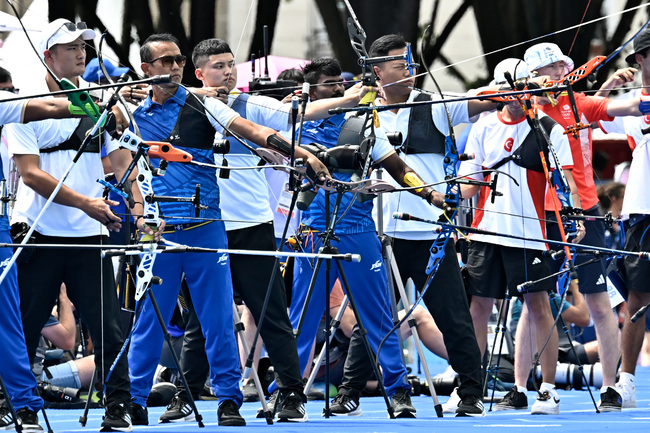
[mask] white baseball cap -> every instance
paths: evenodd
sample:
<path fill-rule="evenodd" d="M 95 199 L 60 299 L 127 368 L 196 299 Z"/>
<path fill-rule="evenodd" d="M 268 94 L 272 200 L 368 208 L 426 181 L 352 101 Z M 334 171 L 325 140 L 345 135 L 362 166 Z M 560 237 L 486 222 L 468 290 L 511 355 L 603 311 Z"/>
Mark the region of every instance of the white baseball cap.
<path fill-rule="evenodd" d="M 506 58 L 497 64 L 494 70 L 494 78 L 490 85 L 506 83 L 505 73 L 509 72 L 512 77 L 515 81 L 519 79 L 528 77 L 528 72 L 526 64 L 523 60 L 515 58 Z"/>
<path fill-rule="evenodd" d="M 44 52 L 53 46 L 59 44 L 66 44 L 74 41 L 80 37 L 84 40 L 90 40 L 95 38 L 96 34 L 93 29 L 88 29 L 85 22 L 73 23 L 66 19 L 60 18 L 48 24 L 42 32 L 42 39 L 40 45 L 40 54 L 41 58 L 44 58 Z"/>
<path fill-rule="evenodd" d="M 530 47 L 526 51 L 524 55 L 524 59 L 526 62 L 529 74 L 540 68 L 559 61 L 564 61 L 565 65 L 565 75 L 574 69 L 574 61 L 569 57 L 564 55 L 558 45 L 551 43 L 541 43 Z"/>

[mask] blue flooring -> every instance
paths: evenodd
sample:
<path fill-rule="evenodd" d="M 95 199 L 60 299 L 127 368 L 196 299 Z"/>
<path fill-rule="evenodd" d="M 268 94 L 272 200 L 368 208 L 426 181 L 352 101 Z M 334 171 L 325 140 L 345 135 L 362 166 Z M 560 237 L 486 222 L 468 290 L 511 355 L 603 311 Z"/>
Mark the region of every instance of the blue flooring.
<path fill-rule="evenodd" d="M 637 368 L 636 384 L 637 396 L 637 409 L 626 409 L 619 413 L 597 413 L 587 391 L 559 391 L 561 413 L 556 416 L 531 416 L 528 411 L 511 411 L 489 412 L 485 418 L 470 418 L 436 417 L 431 397 L 425 396 L 413 397 L 413 403 L 417 410 L 418 419 L 388 419 L 384 398 L 376 397 L 362 398 L 360 403 L 364 414 L 360 417 L 334 417 L 327 419 L 321 417 L 324 401 L 309 401 L 306 406 L 310 421 L 303 424 L 276 423 L 269 425 L 262 419 L 254 418 L 260 403 L 244 403 L 241 412 L 247 422 L 247 427 L 218 427 L 217 422 L 217 401 L 199 401 L 197 406 L 205 421 L 205 428 L 199 428 L 197 423 L 157 424 L 157 419 L 164 411 L 163 407 L 149 408 L 150 426 L 135 426 L 134 432 L 211 432 L 248 431 L 313 432 L 319 433 L 332 432 L 458 432 L 470 430 L 493 432 L 556 432 L 591 433 L 607 431 L 650 432 L 650 367 Z M 54 432 L 78 432 L 99 430 L 103 410 L 91 409 L 86 427 L 81 427 L 78 420 L 83 410 L 58 410 L 50 409 L 46 412 Z M 529 406 L 534 402 L 535 392 L 528 392 Z M 593 389 L 595 400 L 599 399 L 598 390 Z M 449 398 L 440 396 L 440 400 L 443 404 Z M 39 414 L 41 423 L 45 429 L 42 414 Z M 438 368 L 432 368 L 436 374 Z"/>

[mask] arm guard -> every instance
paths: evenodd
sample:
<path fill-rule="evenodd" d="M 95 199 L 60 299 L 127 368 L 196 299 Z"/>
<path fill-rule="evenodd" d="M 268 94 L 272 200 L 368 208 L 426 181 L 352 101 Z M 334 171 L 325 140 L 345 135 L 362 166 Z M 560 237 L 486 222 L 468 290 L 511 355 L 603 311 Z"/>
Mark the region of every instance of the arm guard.
<path fill-rule="evenodd" d="M 275 133 L 268 136 L 266 140 L 267 147 L 271 149 L 275 150 L 282 154 L 286 156 L 291 154 L 291 147 L 290 143 L 285 140 L 280 136 Z"/>

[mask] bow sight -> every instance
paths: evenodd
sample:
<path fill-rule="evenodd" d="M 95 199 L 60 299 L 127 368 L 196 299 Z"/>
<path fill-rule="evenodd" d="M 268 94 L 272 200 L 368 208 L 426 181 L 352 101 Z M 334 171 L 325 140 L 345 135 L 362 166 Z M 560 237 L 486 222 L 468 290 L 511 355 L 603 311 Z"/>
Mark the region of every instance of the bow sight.
<path fill-rule="evenodd" d="M 415 63 L 413 60 L 411 45 L 408 41 L 406 44 L 406 49 L 402 55 L 387 56 L 371 57 L 361 56 L 358 60 L 358 64 L 364 69 L 372 65 L 396 60 L 404 60 L 405 64 L 405 69 L 408 69 L 410 74 L 414 75 L 416 71 L 419 67 L 419 63 Z M 370 84 L 366 84 L 364 81 L 364 85 L 372 85 Z M 374 80 L 372 84 L 374 86 Z"/>

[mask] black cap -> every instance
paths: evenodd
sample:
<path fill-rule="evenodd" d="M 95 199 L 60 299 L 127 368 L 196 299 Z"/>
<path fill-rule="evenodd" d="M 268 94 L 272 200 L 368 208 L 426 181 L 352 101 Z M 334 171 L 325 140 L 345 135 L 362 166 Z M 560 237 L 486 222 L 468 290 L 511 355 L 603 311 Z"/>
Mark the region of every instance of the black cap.
<path fill-rule="evenodd" d="M 635 55 L 636 54 L 643 51 L 648 48 L 650 48 L 650 28 L 645 28 L 635 39 L 633 45 L 633 49 L 634 51 L 625 58 L 626 62 L 631 65 L 636 64 Z"/>

